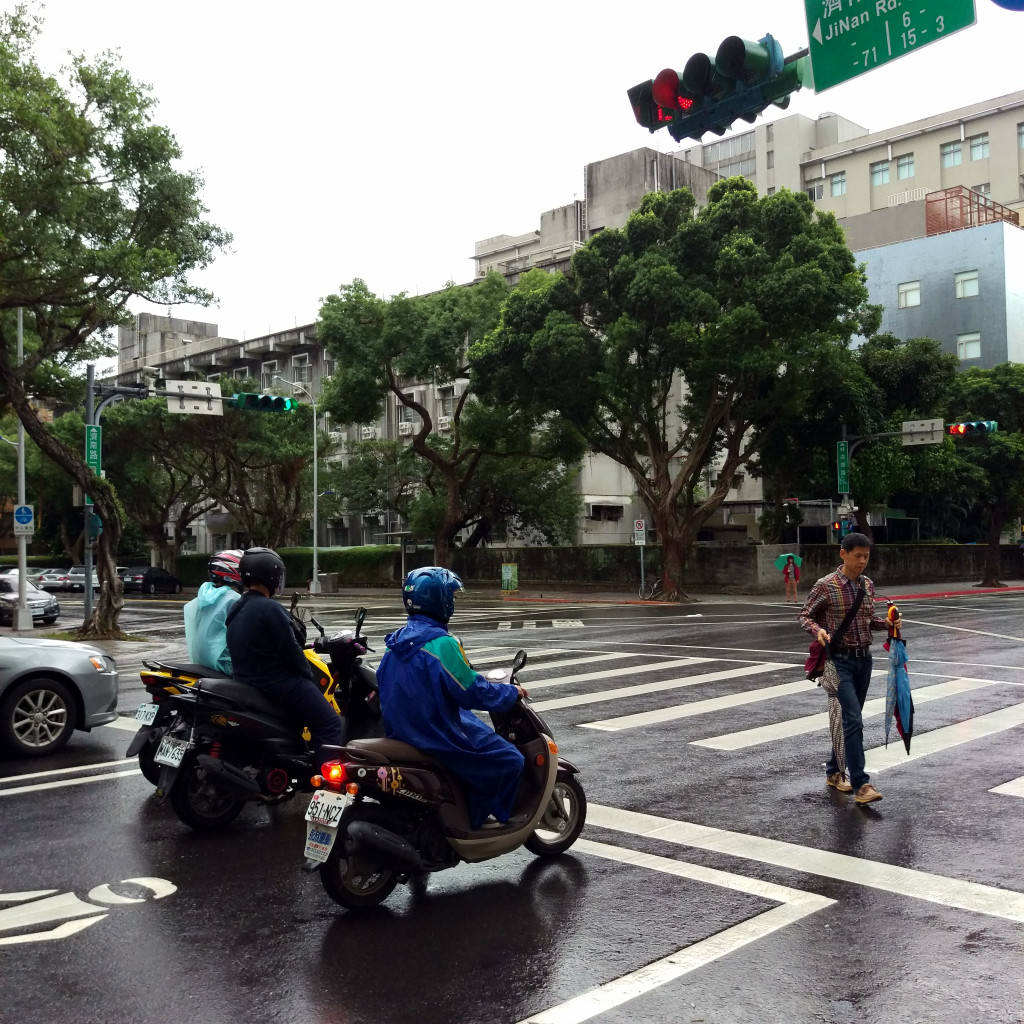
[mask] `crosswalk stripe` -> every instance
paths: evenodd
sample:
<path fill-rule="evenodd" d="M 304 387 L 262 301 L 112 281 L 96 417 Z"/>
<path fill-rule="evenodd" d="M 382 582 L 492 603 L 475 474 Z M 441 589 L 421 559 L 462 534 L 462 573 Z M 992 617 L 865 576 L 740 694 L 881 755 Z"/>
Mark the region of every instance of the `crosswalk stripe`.
<path fill-rule="evenodd" d="M 773 724 L 691 741 L 691 745 L 723 750 L 737 750 L 784 738 L 788 738 L 828 728 L 828 715 L 826 711 Z M 939 684 L 913 690 L 914 704 L 921 704 L 992 685 L 991 681 L 963 677 Z M 885 708 L 885 698 L 876 698 L 866 701 L 862 713 L 863 718 L 884 714 Z M 808 689 L 817 689 L 816 684 L 808 683 Z"/>
<path fill-rule="evenodd" d="M 1024 702 L 993 712 L 921 734 L 914 734 L 909 755 L 905 750 L 901 741 L 891 742 L 888 747 L 877 747 L 866 751 L 866 769 L 869 773 L 877 772 L 963 744 L 1008 730 L 1024 723 Z"/>
<path fill-rule="evenodd" d="M 612 678 L 630 678 L 635 675 L 658 671 L 667 671 L 687 666 L 710 662 L 717 659 L 692 657 L 664 661 L 630 665 L 626 667 L 578 674 L 533 682 L 528 686 L 530 690 L 588 682 Z M 558 664 L 547 667 L 558 669 Z"/>
<path fill-rule="evenodd" d="M 786 664 L 764 663 L 725 670 L 607 690 L 600 691 L 562 698 L 532 702 L 533 709 L 540 711 L 585 705 L 696 685 L 792 667 Z"/>
<path fill-rule="evenodd" d="M 910 897 L 1013 921 L 1024 922 L 1024 893 L 852 856 L 747 834 L 592 803 L 588 808 L 588 827 L 600 827 L 673 844 L 707 850 Z"/>
<path fill-rule="evenodd" d="M 650 711 L 587 723 L 581 723 L 582 727 L 606 731 L 621 731 L 704 714 L 797 693 L 806 692 L 817 688 L 816 683 L 803 680 L 798 682 L 782 684 Z"/>
<path fill-rule="evenodd" d="M 990 789 L 989 792 L 997 794 L 1007 795 L 1024 798 L 1024 776 L 1021 777 Z"/>

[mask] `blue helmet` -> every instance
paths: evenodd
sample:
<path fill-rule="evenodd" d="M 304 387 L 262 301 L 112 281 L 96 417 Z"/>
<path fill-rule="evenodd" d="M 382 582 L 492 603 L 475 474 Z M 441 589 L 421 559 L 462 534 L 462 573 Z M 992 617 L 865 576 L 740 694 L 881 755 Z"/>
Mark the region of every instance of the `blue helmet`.
<path fill-rule="evenodd" d="M 425 615 L 446 626 L 454 611 L 454 594 L 464 586 L 460 578 L 446 568 L 431 566 L 412 570 L 407 574 L 403 588 L 403 602 L 407 613 Z"/>

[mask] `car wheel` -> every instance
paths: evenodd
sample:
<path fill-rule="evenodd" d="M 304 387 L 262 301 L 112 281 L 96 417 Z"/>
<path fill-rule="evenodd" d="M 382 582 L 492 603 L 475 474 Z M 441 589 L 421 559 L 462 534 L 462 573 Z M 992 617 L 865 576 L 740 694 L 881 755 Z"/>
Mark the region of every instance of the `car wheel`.
<path fill-rule="evenodd" d="M 76 707 L 72 693 L 65 684 L 55 680 L 39 678 L 25 680 L 13 687 L 0 707 L 0 744 L 14 754 L 31 757 L 53 753 L 66 743 L 75 727 Z"/>
<path fill-rule="evenodd" d="M 54 624 L 57 620 L 57 615 L 52 617 L 48 617 L 41 620 L 46 625 L 50 625 Z"/>
<path fill-rule="evenodd" d="M 156 587 L 155 583 L 151 582 L 146 587 L 147 592 L 151 595 L 154 595 L 156 592 Z"/>

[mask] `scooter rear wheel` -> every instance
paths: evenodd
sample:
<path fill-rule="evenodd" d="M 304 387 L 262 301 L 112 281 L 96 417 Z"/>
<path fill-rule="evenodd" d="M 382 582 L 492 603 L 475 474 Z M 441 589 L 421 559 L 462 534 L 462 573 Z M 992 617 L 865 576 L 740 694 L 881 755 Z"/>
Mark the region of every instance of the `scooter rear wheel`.
<path fill-rule="evenodd" d="M 198 831 L 208 831 L 226 826 L 237 817 L 245 806 L 245 801 L 237 799 L 207 779 L 205 770 L 197 764 L 195 752 L 186 754 L 170 792 L 169 798 L 173 809 L 183 823 Z"/>
<path fill-rule="evenodd" d="M 148 742 L 137 754 L 139 767 L 146 780 L 154 786 L 159 785 L 161 767 L 155 763 L 154 758 L 160 740 Z"/>
<path fill-rule="evenodd" d="M 323 888 L 334 902 L 348 909 L 363 909 L 379 905 L 392 893 L 398 881 L 398 872 L 393 868 L 385 866 L 372 851 L 359 851 L 348 858 L 343 853 L 346 825 L 355 820 L 373 822 L 388 827 L 394 824 L 387 815 L 379 812 L 354 809 L 339 822 L 339 835 L 327 861 L 323 864 L 319 872 Z"/>
<path fill-rule="evenodd" d="M 558 856 L 570 848 L 579 836 L 585 824 L 587 808 L 587 802 L 583 788 L 575 776 L 570 775 L 557 780 L 548 805 L 536 829 L 523 845 L 537 856 L 550 857 Z"/>

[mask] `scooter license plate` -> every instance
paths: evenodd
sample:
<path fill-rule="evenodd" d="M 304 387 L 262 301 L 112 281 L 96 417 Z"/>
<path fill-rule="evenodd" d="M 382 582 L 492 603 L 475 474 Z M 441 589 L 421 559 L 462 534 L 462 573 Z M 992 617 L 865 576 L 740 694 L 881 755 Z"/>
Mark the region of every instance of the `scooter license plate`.
<path fill-rule="evenodd" d="M 329 791 L 316 791 L 305 814 L 307 824 L 304 855 L 307 859 L 320 863 L 326 862 L 338 833 L 338 825 L 342 812 L 353 801 L 350 796 Z"/>
<path fill-rule="evenodd" d="M 189 742 L 165 734 L 154 756 L 155 763 L 169 767 L 180 767 L 183 758 L 190 746 Z"/>
<path fill-rule="evenodd" d="M 159 709 L 159 705 L 152 703 L 145 703 L 140 705 L 135 714 L 135 720 L 144 725 L 150 725 L 155 721 Z"/>

